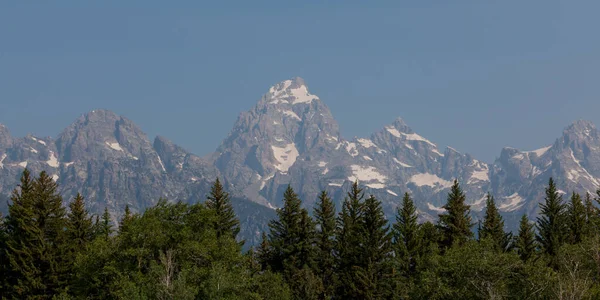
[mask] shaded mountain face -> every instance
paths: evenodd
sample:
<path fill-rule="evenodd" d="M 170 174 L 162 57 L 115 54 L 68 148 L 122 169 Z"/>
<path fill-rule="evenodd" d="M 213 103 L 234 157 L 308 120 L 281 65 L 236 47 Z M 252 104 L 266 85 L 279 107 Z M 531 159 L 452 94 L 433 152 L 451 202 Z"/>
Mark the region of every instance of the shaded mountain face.
<path fill-rule="evenodd" d="M 485 193 L 492 191 L 502 212 L 516 220 L 524 213 L 532 217 L 537 215 L 539 202 L 543 200 L 545 186 L 550 176 L 554 178 L 562 192 L 594 193 L 600 186 L 600 135 L 594 125 L 585 121 L 578 121 L 569 126 L 553 144 L 533 151 L 522 151 L 511 148 L 502 149 L 499 158 L 491 165 L 448 147 L 441 147 L 417 133 L 399 118 L 368 137 L 347 139 L 340 135 L 339 126 L 328 108 L 318 96 L 311 94 L 305 82 L 299 77 L 278 83 L 270 88 L 249 111 L 241 113 L 231 131 L 214 153 L 204 158 L 194 155 L 163 137 L 156 137 L 152 142 L 132 121 L 105 110 L 96 110 L 82 116 L 62 132 L 56 139 L 28 136 L 21 138 L 12 137 L 6 126 L 0 125 L 0 198 L 6 199 L 17 185 L 20 174 L 26 166 L 35 174 L 45 169 L 58 183 L 65 199 L 71 199 L 78 191 L 87 197 L 88 209 L 99 214 L 107 206 L 116 222 L 127 204 L 137 213 L 154 204 L 162 197 L 175 201 L 195 202 L 204 201 L 214 179 L 220 177 L 233 197 L 233 202 L 242 224 L 241 236 L 251 245 L 257 243 L 269 220 L 275 216 L 275 208 L 281 207 L 283 190 L 290 184 L 298 193 L 307 207 L 311 207 L 321 190 L 328 190 L 339 205 L 355 179 L 370 193 L 381 199 L 387 215 L 391 220 L 404 192 L 412 194 L 422 220 L 435 220 L 441 212 L 453 179 L 459 180 L 467 195 L 467 200 L 476 217 L 485 206 Z M 1 210 L 7 210 L 4 201 Z"/>
<path fill-rule="evenodd" d="M 152 143 L 140 128 L 127 119 L 105 110 L 96 110 L 82 116 L 62 132 L 57 139 L 35 137 L 30 135 L 24 138 L 13 138 L 4 126 L 0 127 L 0 191 L 7 198 L 16 185 L 22 172 L 26 166 L 35 175 L 42 171 L 48 172 L 59 185 L 59 191 L 67 202 L 78 192 L 85 196 L 88 208 L 92 213 L 101 214 L 106 206 L 110 211 L 113 221 L 117 221 L 127 205 L 135 212 L 140 212 L 153 205 L 161 198 L 192 203 L 204 201 L 212 183 L 218 175 L 217 170 L 207 161 L 186 151 L 163 137 L 157 137 Z M 243 237 L 251 243 L 257 242 L 265 222 L 254 222 L 252 218 L 260 220 L 272 214 L 272 210 L 256 205 L 245 199 L 235 200 L 236 210 L 241 211 L 248 207 L 253 207 L 255 214 L 247 214 L 241 221 L 244 228 Z M 0 209 L 6 212 L 5 203 Z"/>

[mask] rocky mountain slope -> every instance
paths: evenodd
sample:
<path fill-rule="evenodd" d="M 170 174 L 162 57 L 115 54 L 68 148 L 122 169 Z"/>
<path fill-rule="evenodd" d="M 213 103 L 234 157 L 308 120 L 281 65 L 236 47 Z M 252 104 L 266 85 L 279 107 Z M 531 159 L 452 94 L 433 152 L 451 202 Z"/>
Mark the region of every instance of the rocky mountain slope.
<path fill-rule="evenodd" d="M 398 118 L 369 137 L 346 139 L 340 135 L 339 126 L 329 109 L 319 97 L 311 94 L 302 78 L 294 78 L 272 86 L 253 108 L 239 116 L 231 131 L 214 153 L 202 158 L 192 154 L 163 137 L 156 137 L 153 142 L 131 121 L 110 111 L 98 110 L 85 114 L 64 130 L 56 139 L 28 136 L 21 138 L 12 137 L 6 126 L 0 125 L 0 196 L 5 199 L 16 185 L 22 170 L 26 167 L 35 173 L 46 169 L 60 185 L 61 193 L 68 199 L 79 191 L 87 197 L 90 210 L 99 213 L 107 206 L 116 220 L 127 204 L 136 212 L 152 205 L 161 197 L 188 202 L 204 201 L 211 183 L 217 176 L 221 177 L 234 198 L 235 207 L 242 219 L 243 237 L 254 243 L 281 202 L 283 192 L 289 183 L 300 195 L 308 206 L 312 206 L 320 190 L 328 190 L 339 204 L 352 181 L 358 180 L 367 192 L 382 200 L 387 214 L 392 217 L 403 193 L 408 192 L 412 194 L 423 220 L 433 220 L 441 213 L 447 192 L 454 178 L 462 183 L 473 211 L 477 215 L 484 208 L 484 194 L 489 191 L 496 196 L 500 209 L 511 219 L 524 213 L 535 217 L 548 177 L 553 176 L 563 192 L 593 192 L 600 187 L 600 135 L 594 125 L 585 121 L 578 121 L 569 126 L 553 144 L 534 151 L 522 151 L 506 147 L 492 165 L 449 147 L 441 147 L 421 136 Z"/>

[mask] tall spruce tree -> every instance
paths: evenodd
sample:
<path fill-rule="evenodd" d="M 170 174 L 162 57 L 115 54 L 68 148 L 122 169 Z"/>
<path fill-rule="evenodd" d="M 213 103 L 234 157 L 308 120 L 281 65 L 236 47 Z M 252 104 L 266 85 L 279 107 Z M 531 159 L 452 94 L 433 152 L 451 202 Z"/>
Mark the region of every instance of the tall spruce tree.
<path fill-rule="evenodd" d="M 333 297 L 335 280 L 334 273 L 335 261 L 334 254 L 336 223 L 335 214 L 336 212 L 334 203 L 329 196 L 326 191 L 322 191 L 319 196 L 313 214 L 315 218 L 317 226 L 315 242 L 316 246 L 316 275 L 320 277 L 324 288 L 321 297 L 323 299 L 329 299 Z"/>
<path fill-rule="evenodd" d="M 272 254 L 271 248 L 269 243 L 267 234 L 263 231 L 261 237 L 261 242 L 258 247 L 256 251 L 256 256 L 259 263 L 262 271 L 265 271 L 269 269 L 271 264 L 273 263 Z"/>
<path fill-rule="evenodd" d="M 127 230 L 134 218 L 133 214 L 131 212 L 129 205 L 127 204 L 125 208 L 125 211 L 123 217 L 120 222 L 119 225 L 119 232 L 122 233 L 126 232 Z"/>
<path fill-rule="evenodd" d="M 510 233 L 506 233 L 504 230 L 504 221 L 498 210 L 496 206 L 494 198 L 489 192 L 486 197 L 486 209 L 483 223 L 479 232 L 479 239 L 487 239 L 491 240 L 494 245 L 501 250 L 507 250 L 510 243 L 511 237 Z"/>
<path fill-rule="evenodd" d="M 416 262 L 421 251 L 422 244 L 422 240 L 420 232 L 420 226 L 417 221 L 418 216 L 416 210 L 416 206 L 408 193 L 405 193 L 402 202 L 402 206 L 397 208 L 396 221 L 393 225 L 393 242 L 396 259 L 404 275 L 410 275 L 414 273 L 416 269 Z"/>
<path fill-rule="evenodd" d="M 337 219 L 336 247 L 335 251 L 337 268 L 338 282 L 336 289 L 336 298 L 343 299 L 359 299 L 361 295 L 359 280 L 357 270 L 360 267 L 366 268 L 367 267 L 363 259 L 363 253 L 362 249 L 365 236 L 363 223 L 364 209 L 364 194 L 357 181 L 355 181 L 343 202 L 342 209 Z"/>
<path fill-rule="evenodd" d="M 567 208 L 568 226 L 569 228 L 568 239 L 570 243 L 575 244 L 580 243 L 585 235 L 586 230 L 587 232 L 586 215 L 586 208 L 583 203 L 579 194 L 573 192 L 570 203 Z"/>
<path fill-rule="evenodd" d="M 302 235 L 303 232 L 302 223 L 305 222 L 303 214 L 304 209 L 301 208 L 301 201 L 298 196 L 289 185 L 283 195 L 283 200 L 284 204 L 283 208 L 277 210 L 277 219 L 271 221 L 269 224 L 270 231 L 269 236 L 269 242 L 272 254 L 271 269 L 275 271 L 290 274 L 301 267 L 308 262 L 300 260 L 306 245 L 303 244 Z"/>
<path fill-rule="evenodd" d="M 35 227 L 33 207 L 33 179 L 28 169 L 25 169 L 22 173 L 18 187 L 12 192 L 11 201 L 8 206 L 9 213 L 6 218 L 5 224 L 6 232 L 6 258 L 7 272 L 6 289 L 3 296 L 7 298 L 22 298 L 33 294 L 36 285 L 39 285 L 39 279 L 35 277 L 40 271 L 35 264 L 31 254 L 37 233 L 39 229 Z"/>
<path fill-rule="evenodd" d="M 215 224 L 214 224 L 216 232 L 218 238 L 225 235 L 235 239 L 240 231 L 240 225 L 232 206 L 229 194 L 224 189 L 218 177 L 212 186 L 209 196 L 207 197 L 206 206 L 214 212 L 216 216 Z"/>
<path fill-rule="evenodd" d="M 359 289 L 362 298 L 369 299 L 376 299 L 383 298 L 390 291 L 391 267 L 390 260 L 392 253 L 391 243 L 392 237 L 389 226 L 381 206 L 381 202 L 372 195 L 365 200 L 364 205 L 363 229 L 365 234 L 364 239 L 362 260 L 363 260 L 362 266 L 358 266 L 358 274 L 361 279 Z"/>
<path fill-rule="evenodd" d="M 536 238 L 542 249 L 542 251 L 552 257 L 555 257 L 563 243 L 567 241 L 568 227 L 568 221 L 566 217 L 566 206 L 563 202 L 562 197 L 558 192 L 554 180 L 550 177 L 548 186 L 545 191 L 545 202 L 540 204 L 540 215 L 537 219 L 537 227 L 538 233 Z"/>
<path fill-rule="evenodd" d="M 447 202 L 443 207 L 447 212 L 439 215 L 439 221 L 438 225 L 442 232 L 444 237 L 442 242 L 445 247 L 449 247 L 456 243 L 463 245 L 467 241 L 472 238 L 473 234 L 471 228 L 474 224 L 470 215 L 470 206 L 465 204 L 466 198 L 465 194 L 456 179 L 455 179 L 447 198 Z"/>
<path fill-rule="evenodd" d="M 9 277 L 8 268 L 9 266 L 6 255 L 6 243 L 7 237 L 4 216 L 0 212 L 0 300 L 8 297 L 7 289 L 8 275 Z"/>
<path fill-rule="evenodd" d="M 107 207 L 105 207 L 104 211 L 101 218 L 100 222 L 97 227 L 96 235 L 102 237 L 106 240 L 108 240 L 113 231 L 109 212 Z"/>
<path fill-rule="evenodd" d="M 74 248 L 73 250 L 77 252 L 83 250 L 88 243 L 93 239 L 94 235 L 92 218 L 85 207 L 84 198 L 79 192 L 74 199 L 69 205 L 70 211 L 68 214 L 67 225 L 67 231 L 69 243 Z"/>
<path fill-rule="evenodd" d="M 527 261 L 532 258 L 535 254 L 537 246 L 536 241 L 534 229 L 534 225 L 530 223 L 526 215 L 523 215 L 520 221 L 519 230 L 518 234 L 515 238 L 514 244 L 518 254 L 523 261 Z"/>
<path fill-rule="evenodd" d="M 62 204 L 62 197 L 56 192 L 57 186 L 53 179 L 45 172 L 41 172 L 37 179 L 31 180 L 29 172 L 25 170 L 21 180 L 20 189 L 13 192 L 12 203 L 9 208 L 10 215 L 8 225 L 9 234 L 7 255 L 10 262 L 13 281 L 10 289 L 12 298 L 50 298 L 63 292 L 66 287 L 68 266 L 66 262 L 68 258 L 65 228 L 66 227 L 65 210 Z"/>
<path fill-rule="evenodd" d="M 598 209 L 594 206 L 591 194 L 587 191 L 584 202 L 586 218 L 586 225 L 584 234 L 587 236 L 591 236 L 598 230 L 600 223 L 600 217 Z"/>

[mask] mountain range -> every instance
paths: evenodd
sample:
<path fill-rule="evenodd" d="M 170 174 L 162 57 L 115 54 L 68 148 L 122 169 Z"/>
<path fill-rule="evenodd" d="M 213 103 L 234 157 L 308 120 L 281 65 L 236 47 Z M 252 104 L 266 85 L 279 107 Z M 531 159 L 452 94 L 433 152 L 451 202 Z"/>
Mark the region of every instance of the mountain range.
<path fill-rule="evenodd" d="M 275 216 L 275 209 L 282 206 L 282 193 L 290 184 L 310 208 L 321 190 L 327 190 L 339 205 L 352 182 L 358 180 L 367 192 L 381 200 L 388 218 L 392 218 L 404 192 L 411 193 L 417 207 L 421 220 L 434 220 L 442 213 L 447 193 L 454 179 L 458 179 L 467 194 L 467 200 L 476 219 L 485 207 L 485 194 L 490 191 L 495 197 L 500 210 L 508 219 L 509 229 L 515 228 L 517 220 L 523 213 L 535 218 L 549 178 L 553 176 L 562 194 L 594 192 L 600 187 L 600 135 L 593 123 L 586 121 L 577 121 L 565 128 L 560 137 L 534 151 L 523 151 L 508 147 L 501 150 L 498 158 L 491 164 L 483 162 L 466 153 L 461 153 L 448 146 L 441 147 L 417 133 L 399 118 L 370 136 L 347 139 L 341 136 L 339 126 L 329 109 L 319 97 L 310 93 L 303 79 L 297 77 L 272 86 L 251 109 L 240 114 L 231 131 L 214 152 L 204 157 L 194 155 L 164 137 L 158 136 L 153 141 L 133 122 L 108 110 L 95 110 L 83 115 L 54 138 L 32 136 L 12 137 L 8 129 L 0 123 L 0 209 L 5 212 L 7 200 L 25 166 L 35 173 L 45 170 L 56 180 L 65 199 L 71 199 L 78 191 L 84 195 L 90 212 L 101 213 L 106 206 L 116 222 L 127 204 L 136 213 L 156 203 L 162 197 L 174 201 L 196 202 L 204 200 L 214 179 L 220 177 L 233 198 L 234 206 L 242 224 L 241 237 L 253 244 L 257 242 L 268 221 Z"/>

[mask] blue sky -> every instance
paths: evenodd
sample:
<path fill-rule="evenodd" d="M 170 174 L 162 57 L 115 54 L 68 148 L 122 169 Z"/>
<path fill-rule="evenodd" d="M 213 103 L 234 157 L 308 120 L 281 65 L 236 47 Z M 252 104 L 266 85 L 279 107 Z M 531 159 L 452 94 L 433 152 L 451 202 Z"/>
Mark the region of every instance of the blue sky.
<path fill-rule="evenodd" d="M 575 119 L 588 119 L 600 126 L 600 38 L 598 34 L 600 1 L 294 1 L 180 1 L 167 3 L 162 1 L 49 1 L 34 4 L 23 1 L 0 1 L 0 119 L 17 137 L 30 133 L 42 136 L 54 136 L 83 113 L 96 108 L 110 109 L 133 120 L 151 137 L 162 134 L 200 156 L 212 152 L 230 130 L 239 113 L 252 107 L 271 85 L 294 76 L 303 77 L 312 93 L 318 95 L 330 108 L 340 124 L 345 137 L 366 136 L 401 116 L 416 132 L 441 145 L 448 145 L 491 163 L 505 145 L 530 150 L 548 145 Z"/>

